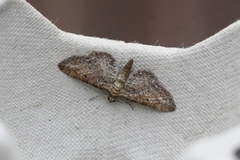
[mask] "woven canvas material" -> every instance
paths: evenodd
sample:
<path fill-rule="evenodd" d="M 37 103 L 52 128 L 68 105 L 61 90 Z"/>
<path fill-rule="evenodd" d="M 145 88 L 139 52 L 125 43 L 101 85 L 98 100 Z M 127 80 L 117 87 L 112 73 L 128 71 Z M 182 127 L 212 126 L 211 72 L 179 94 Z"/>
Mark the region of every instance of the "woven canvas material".
<path fill-rule="evenodd" d="M 177 159 L 182 149 L 198 139 L 209 136 L 237 125 L 240 119 L 240 100 L 239 96 L 240 86 L 240 21 L 236 22 L 209 38 L 189 48 L 167 48 L 159 46 L 153 46 L 89 37 L 67 33 L 60 30 L 38 12 L 28 2 L 17 0 L 10 0 L 0 5 L 0 111 L 1 119 L 15 135 L 20 150 L 25 160 L 54 159 L 157 159 L 171 160 Z M 139 69 L 146 69 L 151 70 L 171 93 L 174 98 L 177 108 L 175 112 L 167 113 L 162 113 L 137 104 L 132 103 L 133 109 L 125 102 L 109 103 L 106 94 L 95 88 L 84 83 L 69 77 L 60 71 L 57 66 L 60 61 L 72 55 L 86 55 L 93 51 L 103 51 L 111 54 L 120 66 L 124 65 L 129 59 L 134 58 L 133 72 Z"/>

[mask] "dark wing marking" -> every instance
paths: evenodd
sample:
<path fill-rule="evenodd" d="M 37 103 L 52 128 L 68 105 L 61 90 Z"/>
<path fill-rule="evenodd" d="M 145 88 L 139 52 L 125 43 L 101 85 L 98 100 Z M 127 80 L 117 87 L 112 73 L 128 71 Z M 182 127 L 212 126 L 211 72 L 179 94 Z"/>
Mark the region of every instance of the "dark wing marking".
<path fill-rule="evenodd" d="M 58 64 L 59 69 L 66 74 L 74 78 L 76 78 L 100 88 L 108 90 L 111 83 L 113 83 L 116 78 L 118 72 L 115 64 L 115 60 L 110 54 L 101 52 L 92 52 L 92 53 L 86 56 L 73 56 L 68 58 L 64 60 Z"/>
<path fill-rule="evenodd" d="M 171 95 L 162 85 L 155 76 L 154 74 L 148 71 L 136 71 L 138 72 L 134 74 L 129 76 L 129 78 L 125 84 L 124 88 L 121 92 L 119 96 L 123 97 L 134 102 L 146 105 L 157 110 L 163 111 L 165 112 L 170 111 L 174 111 L 176 107 L 174 103 L 173 99 Z"/>

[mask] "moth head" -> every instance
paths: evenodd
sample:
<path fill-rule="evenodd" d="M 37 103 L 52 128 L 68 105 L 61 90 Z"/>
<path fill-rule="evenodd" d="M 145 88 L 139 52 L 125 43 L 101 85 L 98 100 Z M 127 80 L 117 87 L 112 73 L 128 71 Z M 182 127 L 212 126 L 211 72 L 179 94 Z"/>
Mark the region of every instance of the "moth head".
<path fill-rule="evenodd" d="M 109 101 L 111 102 L 115 102 L 117 100 L 112 96 L 110 95 L 108 98 Z"/>

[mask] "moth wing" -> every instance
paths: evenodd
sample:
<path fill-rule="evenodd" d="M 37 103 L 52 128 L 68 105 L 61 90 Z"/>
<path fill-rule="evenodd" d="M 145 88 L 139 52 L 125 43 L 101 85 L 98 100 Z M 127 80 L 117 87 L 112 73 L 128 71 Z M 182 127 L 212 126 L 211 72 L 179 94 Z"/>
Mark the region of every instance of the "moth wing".
<path fill-rule="evenodd" d="M 171 94 L 166 90 L 157 78 L 152 72 L 141 70 L 134 74 L 129 76 L 129 78 L 125 84 L 124 88 L 121 92 L 119 96 L 123 97 L 131 101 L 145 105 L 157 110 L 166 112 L 170 111 L 174 111 L 176 107 L 174 103 L 174 101 Z"/>
<path fill-rule="evenodd" d="M 111 83 L 113 83 L 116 78 L 117 74 L 117 68 L 115 64 L 115 60 L 110 54 L 102 52 L 92 52 L 92 53 L 86 56 L 73 56 L 68 58 L 64 60 L 58 64 L 59 69 L 66 74 L 74 78 L 79 79 L 87 83 L 95 86 L 99 88 L 108 90 Z"/>

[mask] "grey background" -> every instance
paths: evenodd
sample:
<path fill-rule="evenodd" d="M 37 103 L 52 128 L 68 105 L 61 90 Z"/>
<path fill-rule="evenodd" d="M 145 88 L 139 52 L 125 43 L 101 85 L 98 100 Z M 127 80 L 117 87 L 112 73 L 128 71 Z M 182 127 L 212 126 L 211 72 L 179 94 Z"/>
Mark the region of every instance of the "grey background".
<path fill-rule="evenodd" d="M 152 45 L 158 45 L 172 47 L 187 47 L 199 42 L 211 36 L 240 18 L 240 0 L 209 0 L 170 0 L 166 1 L 162 0 L 123 0 L 119 1 L 113 0 L 54 0 L 48 1 L 28 0 L 29 3 L 61 29 L 65 31 L 88 36 L 93 36 L 129 42 L 138 41 L 136 42 Z"/>

